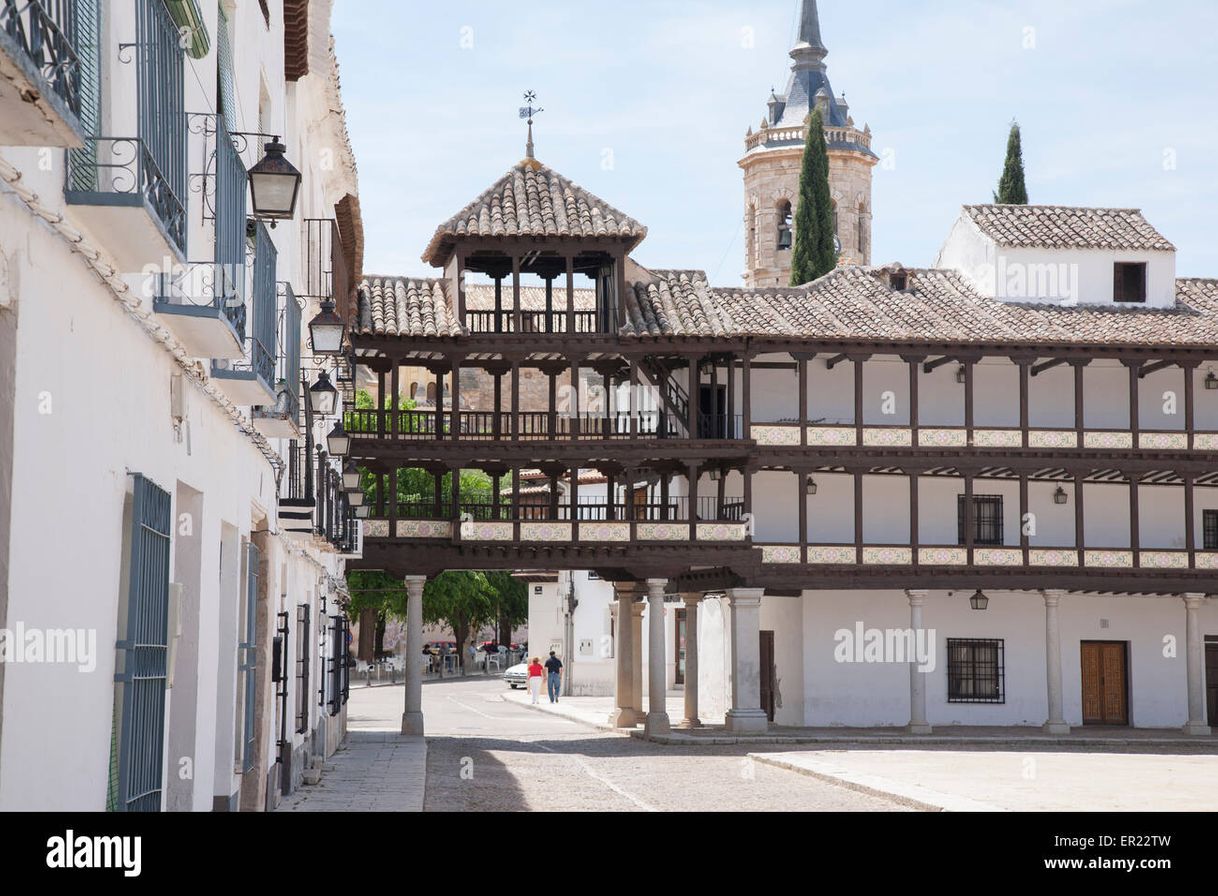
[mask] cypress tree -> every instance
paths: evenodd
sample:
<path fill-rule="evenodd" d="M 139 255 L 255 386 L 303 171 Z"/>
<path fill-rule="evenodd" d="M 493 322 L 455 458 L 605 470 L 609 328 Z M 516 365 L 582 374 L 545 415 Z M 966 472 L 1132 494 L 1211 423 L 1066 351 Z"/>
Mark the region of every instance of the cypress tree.
<path fill-rule="evenodd" d="M 1021 133 L 1018 123 L 1013 123 L 1009 135 L 1006 159 L 1002 176 L 997 191 L 993 196 L 996 204 L 1028 205 L 1028 201 L 1021 145 Z"/>
<path fill-rule="evenodd" d="M 811 116 L 802 165 L 797 209 L 795 215 L 791 286 L 799 286 L 812 281 L 834 270 L 837 264 L 831 195 L 829 181 L 829 165 L 823 119 L 819 110 L 814 110 Z"/>

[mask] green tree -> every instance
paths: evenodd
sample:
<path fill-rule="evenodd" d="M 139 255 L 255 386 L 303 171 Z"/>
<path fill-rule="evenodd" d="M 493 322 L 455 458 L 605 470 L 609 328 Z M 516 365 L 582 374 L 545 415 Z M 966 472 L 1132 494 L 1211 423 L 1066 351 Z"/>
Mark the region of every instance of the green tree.
<path fill-rule="evenodd" d="M 496 593 L 495 604 L 496 639 L 499 644 L 510 645 L 514 629 L 528 621 L 528 588 L 523 581 L 506 572 L 488 572 L 487 581 Z"/>
<path fill-rule="evenodd" d="M 792 255 L 791 286 L 801 286 L 829 273 L 836 268 L 838 258 L 833 221 L 833 211 L 829 181 L 829 165 L 823 119 L 819 109 L 811 114 L 802 165 L 797 209 L 795 215 L 795 234 Z"/>
<path fill-rule="evenodd" d="M 997 191 L 994 195 L 994 202 L 998 204 L 1027 205 L 1029 200 L 1026 185 L 1021 140 L 1021 131 L 1018 123 L 1013 122 L 1009 134 L 1005 164 Z"/>

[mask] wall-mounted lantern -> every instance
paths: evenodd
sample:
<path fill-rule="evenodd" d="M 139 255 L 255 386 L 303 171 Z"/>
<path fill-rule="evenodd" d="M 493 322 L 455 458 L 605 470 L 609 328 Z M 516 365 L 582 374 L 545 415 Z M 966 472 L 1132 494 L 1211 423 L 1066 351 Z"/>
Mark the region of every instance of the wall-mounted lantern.
<path fill-rule="evenodd" d="M 1068 495 L 1062 486 L 1059 485 L 1054 493 L 1053 499 L 1055 504 L 1060 505 L 1064 505 L 1068 503 Z"/>
<path fill-rule="evenodd" d="M 254 217 L 273 221 L 293 219 L 302 180 L 301 172 L 285 159 L 287 148 L 276 135 L 265 147 L 266 156 L 248 171 L 251 190 Z"/>
<path fill-rule="evenodd" d="M 982 611 L 988 609 L 989 598 L 982 590 L 978 589 L 970 598 L 970 605 L 973 610 Z"/>
<path fill-rule="evenodd" d="M 331 382 L 327 371 L 322 370 L 319 374 L 317 381 L 309 390 L 309 400 L 312 411 L 316 414 L 322 416 L 328 416 L 334 413 L 338 395 L 336 389 Z"/>
<path fill-rule="evenodd" d="M 326 300 L 321 303 L 320 312 L 309 322 L 309 328 L 313 352 L 318 355 L 336 355 L 341 353 L 345 329 L 345 323 L 335 310 L 334 302 Z"/>

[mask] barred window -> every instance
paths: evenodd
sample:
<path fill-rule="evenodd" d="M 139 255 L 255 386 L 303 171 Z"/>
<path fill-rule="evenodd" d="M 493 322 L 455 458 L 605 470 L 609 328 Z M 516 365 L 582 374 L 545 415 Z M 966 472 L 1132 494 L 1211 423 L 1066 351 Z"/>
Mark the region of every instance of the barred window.
<path fill-rule="evenodd" d="M 1206 550 L 1218 550 L 1218 510 L 1203 510 L 1203 548 Z"/>
<path fill-rule="evenodd" d="M 1000 639 L 947 639 L 948 665 L 948 703 L 1005 703 L 1004 641 Z"/>
<path fill-rule="evenodd" d="M 980 545 L 1000 546 L 1004 543 L 1003 520 L 1003 496 L 975 495 L 973 499 L 973 517 L 974 533 L 973 544 Z M 965 497 L 961 494 L 958 498 L 958 544 L 962 545 L 966 544 Z"/>

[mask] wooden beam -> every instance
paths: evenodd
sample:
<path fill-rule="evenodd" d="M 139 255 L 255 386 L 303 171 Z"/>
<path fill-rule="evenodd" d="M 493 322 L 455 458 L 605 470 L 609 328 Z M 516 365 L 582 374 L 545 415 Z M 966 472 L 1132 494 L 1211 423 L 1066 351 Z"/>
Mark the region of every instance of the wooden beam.
<path fill-rule="evenodd" d="M 835 366 L 850 359 L 847 354 L 839 354 L 826 360 L 826 368 L 831 371 Z"/>
<path fill-rule="evenodd" d="M 1031 376 L 1035 377 L 1051 369 L 1070 363 L 1068 359 L 1056 359 L 1034 365 L 1031 369 Z"/>
<path fill-rule="evenodd" d="M 1141 380 L 1152 374 L 1171 367 L 1176 366 L 1179 362 L 1172 360 L 1162 360 L 1145 365 L 1141 368 L 1138 375 Z"/>
<path fill-rule="evenodd" d="M 923 364 L 923 372 L 928 374 L 939 368 L 953 362 L 954 358 L 950 356 L 945 356 L 932 361 L 928 361 Z"/>

